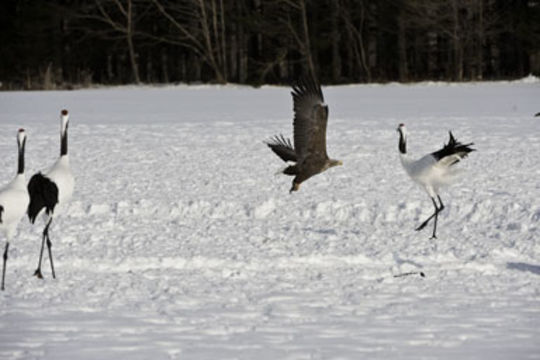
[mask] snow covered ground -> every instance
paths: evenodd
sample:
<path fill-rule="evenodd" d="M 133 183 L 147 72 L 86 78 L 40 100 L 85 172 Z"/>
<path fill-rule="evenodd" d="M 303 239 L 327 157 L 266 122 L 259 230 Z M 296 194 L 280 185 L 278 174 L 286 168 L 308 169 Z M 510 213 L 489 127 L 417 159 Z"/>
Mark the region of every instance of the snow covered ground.
<path fill-rule="evenodd" d="M 0 185 L 10 181 L 16 169 L 16 132 L 19 127 L 27 128 L 27 175 L 51 166 L 59 152 L 59 110 L 70 109 L 70 150 L 77 188 L 67 213 L 57 219 L 51 233 L 58 279 L 51 279 L 48 261 L 43 265 L 44 281 L 32 277 L 38 258 L 42 225 L 31 226 L 25 218 L 10 248 L 5 292 L 0 293 L 0 359 L 483 359 L 540 359 L 540 118 L 532 116 L 540 110 L 540 81 L 531 77 L 525 81 L 496 83 L 339 86 L 323 88 L 330 111 L 328 142 L 329 154 L 345 163 L 305 182 L 298 193 L 288 194 L 291 178 L 273 175 L 284 164 L 261 142 L 276 133 L 290 135 L 292 102 L 288 88 L 278 87 L 191 86 L 94 89 L 68 92 L 0 92 Z M 478 150 L 462 163 L 463 179 L 442 193 L 446 208 L 439 220 L 439 239 L 430 241 L 430 226 L 420 234 L 413 230 L 433 209 L 428 197 L 408 179 L 399 162 L 397 126 L 401 121 L 409 127 L 409 152 L 420 155 L 440 148 L 451 129 L 458 140 L 474 143 Z M 408 271 L 423 271 L 426 276 L 392 277 Z"/>

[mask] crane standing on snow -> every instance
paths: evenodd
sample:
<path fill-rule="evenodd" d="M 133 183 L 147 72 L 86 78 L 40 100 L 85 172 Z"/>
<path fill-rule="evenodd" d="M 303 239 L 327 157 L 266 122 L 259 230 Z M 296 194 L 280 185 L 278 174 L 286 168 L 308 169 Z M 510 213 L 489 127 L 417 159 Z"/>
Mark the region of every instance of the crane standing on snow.
<path fill-rule="evenodd" d="M 456 172 L 453 166 L 475 149 L 470 148 L 473 143 L 467 144 L 463 144 L 455 140 L 453 134 L 449 131 L 449 142 L 441 149 L 435 152 L 428 154 L 417 160 L 410 159 L 407 153 L 407 133 L 404 124 L 400 124 L 397 130 L 399 133 L 399 149 L 401 162 L 405 170 L 412 180 L 424 187 L 431 199 L 435 208 L 435 212 L 420 225 L 415 230 L 420 231 L 428 224 L 431 219 L 435 218 L 434 223 L 432 238 L 436 238 L 436 233 L 438 214 L 445 208 L 438 193 L 440 187 L 449 184 Z M 438 207 L 435 197 L 437 197 L 439 203 Z"/>
<path fill-rule="evenodd" d="M 74 184 L 74 179 L 70 168 L 68 152 L 68 133 L 69 115 L 67 110 L 62 110 L 61 115 L 61 148 L 60 157 L 52 167 L 46 174 L 38 173 L 33 176 L 28 185 L 28 190 L 30 197 L 30 203 L 28 207 L 28 218 L 33 225 L 37 216 L 44 211 L 45 217 L 46 225 L 43 231 L 42 242 L 38 266 L 34 274 L 39 278 L 43 278 L 41 271 L 41 265 L 45 241 L 47 244 L 53 279 L 55 274 L 51 248 L 51 243 L 49 235 L 49 228 L 54 216 L 58 214 L 63 206 L 70 200 L 73 192 Z"/>
<path fill-rule="evenodd" d="M 18 150 L 18 170 L 14 179 L 5 187 L 0 192 L 0 229 L 4 232 L 6 239 L 6 243 L 3 258 L 3 265 L 1 290 L 4 290 L 6 266 L 8 255 L 9 244 L 15 233 L 17 225 L 25 213 L 29 202 L 29 196 L 26 187 L 26 183 L 24 169 L 24 159 L 26 136 L 24 129 L 19 129 L 17 136 Z"/>

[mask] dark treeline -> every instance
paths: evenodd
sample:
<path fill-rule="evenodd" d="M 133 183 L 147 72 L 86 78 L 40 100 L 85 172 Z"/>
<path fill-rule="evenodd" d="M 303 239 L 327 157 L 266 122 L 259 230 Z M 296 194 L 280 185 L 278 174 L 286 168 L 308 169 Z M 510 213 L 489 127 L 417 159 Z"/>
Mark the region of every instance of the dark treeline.
<path fill-rule="evenodd" d="M 190 82 L 245 83 L 249 84 L 284 83 L 307 73 L 314 73 L 324 83 L 391 81 L 447 80 L 456 81 L 513 78 L 540 73 L 540 0 L 213 0 L 48 0 L 2 0 L 0 7 L 0 79 L 3 89 L 47 89 L 106 84 Z"/>

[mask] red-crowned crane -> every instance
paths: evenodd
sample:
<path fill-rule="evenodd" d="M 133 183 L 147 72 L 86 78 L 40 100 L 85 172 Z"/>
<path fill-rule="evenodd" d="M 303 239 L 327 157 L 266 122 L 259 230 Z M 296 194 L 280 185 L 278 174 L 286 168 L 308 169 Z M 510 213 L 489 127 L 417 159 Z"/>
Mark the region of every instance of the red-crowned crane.
<path fill-rule="evenodd" d="M 54 217 L 58 215 L 67 202 L 71 199 L 74 186 L 74 180 L 69 162 L 68 147 L 68 135 L 69 115 L 67 110 L 61 110 L 61 144 L 60 157 L 52 167 L 44 175 L 40 172 L 32 176 L 28 185 L 28 190 L 30 197 L 30 203 L 28 207 L 28 216 L 31 223 L 34 223 L 39 214 L 43 213 L 45 216 L 45 227 L 42 234 L 42 241 L 38 265 L 34 275 L 42 279 L 41 266 L 45 242 L 47 245 L 53 278 L 55 278 L 55 274 L 51 248 L 52 244 L 49 235 L 49 229 Z"/>
<path fill-rule="evenodd" d="M 400 124 L 397 130 L 399 133 L 399 149 L 401 162 L 404 168 L 411 179 L 423 187 L 430 197 L 433 203 L 435 209 L 434 213 L 415 229 L 420 232 L 434 217 L 434 224 L 432 238 L 436 238 L 436 234 L 438 214 L 445 208 L 439 194 L 439 188 L 449 184 L 457 173 L 454 167 L 454 165 L 467 156 L 471 152 L 476 150 L 470 147 L 474 143 L 464 144 L 457 141 L 451 132 L 449 132 L 449 142 L 439 150 L 424 156 L 416 160 L 410 158 L 407 152 L 407 132 L 404 124 Z M 438 205 L 435 197 L 440 201 Z"/>
<path fill-rule="evenodd" d="M 5 234 L 6 242 L 3 258 L 3 264 L 1 290 L 4 290 L 6 267 L 8 256 L 8 251 L 10 242 L 14 235 L 18 224 L 20 220 L 24 215 L 27 209 L 29 202 L 29 196 L 26 186 L 26 182 L 24 170 L 24 161 L 26 138 L 25 130 L 20 128 L 17 134 L 18 154 L 18 170 L 16 176 L 10 183 L 0 190 L 0 229 Z"/>

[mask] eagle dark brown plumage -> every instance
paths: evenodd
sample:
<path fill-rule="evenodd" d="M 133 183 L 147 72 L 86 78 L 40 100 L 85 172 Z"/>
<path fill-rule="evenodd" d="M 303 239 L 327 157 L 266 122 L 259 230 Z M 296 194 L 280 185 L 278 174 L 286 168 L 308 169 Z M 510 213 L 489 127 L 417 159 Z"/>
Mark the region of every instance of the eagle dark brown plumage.
<path fill-rule="evenodd" d="M 296 163 L 285 168 L 281 173 L 295 177 L 290 192 L 298 190 L 301 183 L 313 176 L 324 171 L 329 168 L 338 165 L 342 165 L 342 161 L 330 159 L 327 154 L 326 147 L 326 133 L 328 118 L 328 107 L 325 103 L 320 85 L 312 78 L 304 78 L 295 85 L 292 90 L 294 117 L 293 122 L 294 134 L 294 148 L 289 140 L 282 135 L 273 137 L 265 144 L 284 161 Z"/>

